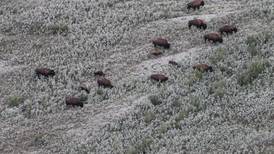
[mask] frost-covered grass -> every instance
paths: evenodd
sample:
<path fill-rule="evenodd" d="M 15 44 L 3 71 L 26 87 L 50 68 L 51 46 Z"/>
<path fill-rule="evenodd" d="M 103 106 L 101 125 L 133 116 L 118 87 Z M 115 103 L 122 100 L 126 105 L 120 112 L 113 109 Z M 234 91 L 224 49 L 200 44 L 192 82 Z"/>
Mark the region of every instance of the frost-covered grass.
<path fill-rule="evenodd" d="M 36 0 L 14 1 L 1 0 L 0 5 L 0 112 L 0 153 L 166 153 L 178 153 L 247 152 L 269 152 L 273 151 L 274 90 L 273 86 L 274 38 L 274 3 L 270 0 L 256 1 L 237 0 L 216 1 L 218 0 L 206 1 L 206 6 L 198 11 L 187 11 L 185 6 L 188 1 L 120 0 L 60 0 L 50 1 Z M 224 24 L 235 24 L 239 30 L 236 34 L 224 37 L 224 43 L 214 45 L 203 42 L 202 35 L 216 30 Z M 154 57 L 149 55 L 153 49 L 150 39 L 160 36 L 167 38 L 171 44 L 171 50 L 164 50 L 162 55 Z M 111 90 L 97 87 L 93 71 L 103 70 L 115 86 Z M 48 79 L 38 79 L 33 76 L 35 67 L 48 67 L 56 70 L 56 76 Z M 87 100 L 83 108 L 70 108 L 65 106 L 65 96 L 78 96 Z M 208 24 L 208 30 L 188 29 L 187 21 L 195 17 L 204 18 Z M 191 66 L 198 63 L 206 63 L 213 66 L 214 72 L 201 72 L 193 70 Z M 149 80 L 149 76 L 154 73 L 162 73 L 170 78 L 166 83 L 156 83 Z M 80 91 L 79 87 L 82 82 L 89 83 L 90 94 Z M 174 60 L 180 64 L 180 68 L 168 64 L 168 60 Z"/>

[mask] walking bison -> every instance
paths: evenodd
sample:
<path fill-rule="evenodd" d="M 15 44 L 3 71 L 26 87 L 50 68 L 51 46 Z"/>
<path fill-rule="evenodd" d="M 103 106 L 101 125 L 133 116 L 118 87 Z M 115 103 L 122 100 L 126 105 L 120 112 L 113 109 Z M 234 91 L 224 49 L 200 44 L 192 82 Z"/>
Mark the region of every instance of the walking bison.
<path fill-rule="evenodd" d="M 66 105 L 71 106 L 78 106 L 83 107 L 84 105 L 82 100 L 81 102 L 81 99 L 77 97 L 69 96 L 65 98 L 65 101 Z"/>
<path fill-rule="evenodd" d="M 187 4 L 187 8 L 188 10 L 193 9 L 193 10 L 200 9 L 200 7 L 205 5 L 204 1 L 202 0 L 195 0 L 191 1 L 191 2 Z"/>
<path fill-rule="evenodd" d="M 190 20 L 188 23 L 188 26 L 190 30 L 192 25 L 193 26 L 194 26 L 200 29 L 202 29 L 203 27 L 204 31 L 207 27 L 207 25 L 204 20 L 200 19 L 192 19 L 194 20 Z"/>
<path fill-rule="evenodd" d="M 55 71 L 51 69 L 47 68 L 36 68 L 35 70 L 35 74 L 39 77 L 37 78 L 40 78 L 40 76 L 48 77 L 52 76 L 51 77 L 55 75 Z"/>
<path fill-rule="evenodd" d="M 219 31 L 221 34 L 225 34 L 223 33 L 228 34 L 232 34 L 237 32 L 238 30 L 236 26 L 230 25 L 225 25 L 219 29 Z"/>
<path fill-rule="evenodd" d="M 207 71 L 213 72 L 213 70 L 212 66 L 210 66 L 206 64 L 197 64 L 193 66 L 193 69 L 196 70 L 203 72 L 209 72 Z"/>
<path fill-rule="evenodd" d="M 97 78 L 97 83 L 99 87 L 109 88 L 113 88 L 114 87 L 111 82 L 111 81 L 103 77 L 102 77 L 98 79 Z"/>
<path fill-rule="evenodd" d="M 170 47 L 170 43 L 168 43 L 167 39 L 161 38 L 157 38 L 153 40 L 152 41 L 152 42 L 154 46 L 155 47 L 159 46 L 160 47 L 164 47 L 162 48 L 169 49 Z"/>
<path fill-rule="evenodd" d="M 168 80 L 168 77 L 164 76 L 166 75 L 158 74 L 154 74 L 150 76 L 151 79 L 159 82 L 164 82 Z"/>
<path fill-rule="evenodd" d="M 214 43 L 218 43 L 216 42 L 223 43 L 223 39 L 221 35 L 221 34 L 215 32 L 211 32 L 213 33 L 205 34 L 204 37 L 205 42 L 208 41 L 212 41 Z"/>

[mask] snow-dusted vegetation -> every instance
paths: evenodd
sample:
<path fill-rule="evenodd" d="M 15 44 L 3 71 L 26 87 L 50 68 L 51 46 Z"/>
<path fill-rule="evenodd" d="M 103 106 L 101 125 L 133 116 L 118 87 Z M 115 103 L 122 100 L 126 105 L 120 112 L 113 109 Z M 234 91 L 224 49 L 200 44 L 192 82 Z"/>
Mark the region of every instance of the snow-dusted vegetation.
<path fill-rule="evenodd" d="M 126 153 L 130 154 L 145 153 L 203 153 L 224 152 L 270 153 L 274 151 L 274 75 L 274 2 L 270 0 L 205 0 L 205 5 L 198 10 L 187 10 L 188 0 L 22 0 L 0 0 L 0 153 Z M 237 25 L 238 33 L 223 37 L 223 43 L 212 44 L 203 40 L 205 34 L 216 31 L 225 24 Z M 166 38 L 171 45 L 171 49 L 158 49 L 162 54 L 157 56 L 150 54 L 156 50 L 150 41 L 158 37 Z M 98 87 L 94 71 L 102 70 L 113 84 L 113 88 Z M 188 29 L 187 22 L 194 18 L 201 18 L 207 22 L 207 30 L 201 30 L 196 28 Z M 35 68 L 44 67 L 53 69 L 56 74 L 52 77 L 39 79 L 35 75 Z M 68 107 L 65 103 L 66 96 L 74 96 L 86 101 L 83 107 Z M 203 62 L 213 67 L 214 72 L 202 72 L 193 70 L 192 66 Z M 149 80 L 150 74 L 161 73 L 168 77 L 167 82 L 159 83 Z M 79 88 L 84 83 L 90 90 L 89 94 Z M 177 62 L 179 66 L 169 65 L 170 60 Z"/>

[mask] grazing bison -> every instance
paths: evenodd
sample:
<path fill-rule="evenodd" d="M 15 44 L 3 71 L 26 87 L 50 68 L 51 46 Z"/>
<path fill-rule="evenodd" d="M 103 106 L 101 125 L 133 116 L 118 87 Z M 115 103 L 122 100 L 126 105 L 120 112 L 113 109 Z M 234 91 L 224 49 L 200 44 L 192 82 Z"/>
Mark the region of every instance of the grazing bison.
<path fill-rule="evenodd" d="M 97 76 L 105 76 L 105 72 L 104 74 L 103 71 L 98 71 L 94 72 L 94 75 Z"/>
<path fill-rule="evenodd" d="M 189 11 L 192 7 L 193 10 L 200 9 L 201 6 L 205 6 L 203 5 L 205 4 L 203 0 L 193 0 L 193 1 L 187 4 L 187 8 Z"/>
<path fill-rule="evenodd" d="M 69 97 L 66 97 L 65 101 L 66 105 L 71 106 L 78 106 L 83 107 L 83 105 L 84 105 L 82 100 L 80 98 L 71 96 L 67 96 Z"/>
<path fill-rule="evenodd" d="M 228 25 L 226 25 L 222 27 L 219 29 L 219 31 L 221 34 L 225 34 L 223 33 L 229 34 L 235 33 L 239 30 L 235 27 L 237 26 Z"/>
<path fill-rule="evenodd" d="M 198 28 L 203 29 L 201 28 L 206 29 L 207 27 L 207 25 L 204 20 L 200 19 L 192 19 L 194 20 L 190 20 L 188 23 L 188 26 L 190 30 L 191 26 L 196 26 Z"/>
<path fill-rule="evenodd" d="M 150 78 L 153 80 L 160 82 L 164 82 L 168 80 L 168 77 L 164 76 L 166 75 L 158 74 L 153 74 L 153 76 L 152 74 Z"/>
<path fill-rule="evenodd" d="M 54 76 L 55 75 L 55 71 L 51 69 L 45 68 L 37 68 L 36 70 L 35 68 L 35 73 L 40 79 L 40 76 L 46 76 L 44 77 Z"/>
<path fill-rule="evenodd" d="M 170 60 L 169 63 L 171 65 L 173 65 L 179 67 L 181 66 L 176 62 L 172 60 Z"/>
<path fill-rule="evenodd" d="M 213 70 L 212 66 L 210 66 L 206 64 L 196 64 L 198 65 L 194 65 L 193 67 L 194 71 L 195 69 L 202 72 L 209 72 L 207 71 L 213 72 Z"/>
<path fill-rule="evenodd" d="M 169 49 L 170 47 L 170 45 L 166 39 L 162 38 L 159 38 L 152 40 L 152 42 L 155 48 L 157 46 L 162 47 L 166 49 Z"/>
<path fill-rule="evenodd" d="M 97 83 L 99 87 L 109 88 L 113 88 L 114 87 L 111 82 L 111 81 L 103 77 L 102 77 L 98 79 L 97 82 Z"/>
<path fill-rule="evenodd" d="M 204 35 L 204 39 L 206 43 L 207 39 L 208 41 L 212 41 L 214 43 L 220 42 L 221 44 L 223 42 L 223 38 L 222 37 L 219 33 L 214 32 Z"/>

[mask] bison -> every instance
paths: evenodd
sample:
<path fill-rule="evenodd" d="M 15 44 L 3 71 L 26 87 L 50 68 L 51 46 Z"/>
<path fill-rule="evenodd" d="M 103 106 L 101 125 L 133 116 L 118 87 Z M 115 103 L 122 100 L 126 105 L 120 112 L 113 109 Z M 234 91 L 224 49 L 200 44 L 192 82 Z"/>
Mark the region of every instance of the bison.
<path fill-rule="evenodd" d="M 204 20 L 200 19 L 192 19 L 194 20 L 190 20 L 188 23 L 189 30 L 190 28 L 191 30 L 191 26 L 196 26 L 198 28 L 202 29 L 203 27 L 204 31 L 207 27 L 207 25 Z"/>
<path fill-rule="evenodd" d="M 97 83 L 99 87 L 109 88 L 113 88 L 114 87 L 111 82 L 111 81 L 103 77 L 102 77 L 98 79 L 97 82 Z"/>
<path fill-rule="evenodd" d="M 96 76 L 105 76 L 105 73 L 102 71 L 95 71 L 94 74 Z"/>
<path fill-rule="evenodd" d="M 150 76 L 151 79 L 159 82 L 164 82 L 168 80 L 168 77 L 164 76 L 166 75 L 158 74 L 154 74 Z"/>
<path fill-rule="evenodd" d="M 221 44 L 223 42 L 223 38 L 222 37 L 219 33 L 214 32 L 204 35 L 204 39 L 206 43 L 207 39 L 208 41 L 212 41 L 214 43 L 220 42 Z"/>
<path fill-rule="evenodd" d="M 152 41 L 152 42 L 154 46 L 155 47 L 159 46 L 160 47 L 164 47 L 162 48 L 169 49 L 170 47 L 170 45 L 166 39 L 162 38 L 157 38 L 153 40 Z"/>
<path fill-rule="evenodd" d="M 207 71 L 213 72 L 213 70 L 212 66 L 210 66 L 206 64 L 196 64 L 198 65 L 194 65 L 193 67 L 194 71 L 195 69 L 202 72 L 209 72 Z"/>
<path fill-rule="evenodd" d="M 238 31 L 237 27 L 232 25 L 225 25 L 219 29 L 219 32 L 222 34 L 227 33 L 225 34 L 229 34 L 236 33 Z"/>
<path fill-rule="evenodd" d="M 78 106 L 83 107 L 84 105 L 83 101 L 79 98 L 77 97 L 69 96 L 65 98 L 65 101 L 66 105 L 71 106 Z"/>
<path fill-rule="evenodd" d="M 35 73 L 40 79 L 40 76 L 51 77 L 49 76 L 54 76 L 55 75 L 55 71 L 51 69 L 47 68 L 37 68 L 35 69 Z"/>
<path fill-rule="evenodd" d="M 172 60 L 171 59 L 168 63 L 171 65 L 173 65 L 177 67 L 180 67 L 180 65 L 176 62 Z"/>
<path fill-rule="evenodd" d="M 191 2 L 187 4 L 187 8 L 189 11 L 192 7 L 193 10 L 200 9 L 201 6 L 205 6 L 203 5 L 205 4 L 203 0 L 195 0 L 191 1 Z"/>

